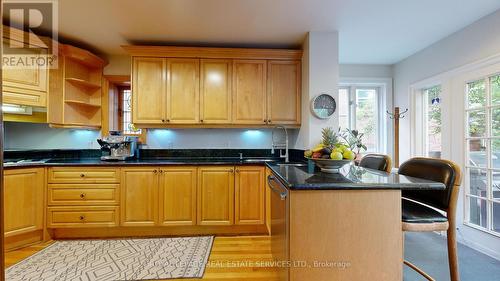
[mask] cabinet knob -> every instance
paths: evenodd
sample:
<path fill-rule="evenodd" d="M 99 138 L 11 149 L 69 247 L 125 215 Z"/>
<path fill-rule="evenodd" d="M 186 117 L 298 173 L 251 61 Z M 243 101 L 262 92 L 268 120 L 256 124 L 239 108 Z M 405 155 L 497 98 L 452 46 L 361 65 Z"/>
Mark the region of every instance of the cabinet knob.
<path fill-rule="evenodd" d="M 235 170 L 237 174 L 238 173 L 241 171 L 238 169 Z"/>
<path fill-rule="evenodd" d="M 164 123 L 165 121 L 165 119 L 163 119 L 160 121 Z"/>
<path fill-rule="evenodd" d="M 262 121 L 267 124 L 268 121 L 265 119 Z"/>
<path fill-rule="evenodd" d="M 153 170 L 154 175 L 155 174 L 158 173 L 158 170 L 154 169 L 156 170 Z"/>
<path fill-rule="evenodd" d="M 269 119 L 266 121 L 269 123 L 273 122 Z"/>
<path fill-rule="evenodd" d="M 87 196 L 86 195 L 85 193 L 81 193 L 80 196 L 81 199 L 83 199 Z"/>
<path fill-rule="evenodd" d="M 81 173 L 83 174 L 80 174 L 80 177 L 83 177 L 81 178 L 85 177 L 85 174 Z"/>
<path fill-rule="evenodd" d="M 170 122 L 170 119 L 166 119 L 166 122 Z"/>
<path fill-rule="evenodd" d="M 199 121 L 202 123 L 205 121 L 202 119 Z"/>
<path fill-rule="evenodd" d="M 159 172 L 159 173 L 163 173 L 164 171 L 160 169 Z"/>
<path fill-rule="evenodd" d="M 85 220 L 85 216 L 84 215 L 80 215 L 79 219 L 82 221 Z"/>

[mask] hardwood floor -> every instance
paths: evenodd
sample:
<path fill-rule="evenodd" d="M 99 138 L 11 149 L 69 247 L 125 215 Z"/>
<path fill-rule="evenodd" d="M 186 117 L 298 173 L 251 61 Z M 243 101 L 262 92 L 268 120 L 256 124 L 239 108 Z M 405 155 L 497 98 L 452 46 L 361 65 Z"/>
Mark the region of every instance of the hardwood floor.
<path fill-rule="evenodd" d="M 278 281 L 278 277 L 276 269 L 269 267 L 261 267 L 258 263 L 264 262 L 272 260 L 270 248 L 270 237 L 266 236 L 236 236 L 226 237 L 223 236 L 215 238 L 214 244 L 209 258 L 209 262 L 202 280 L 221 280 L 226 281 L 230 280 L 253 281 Z M 46 242 L 6 253 L 5 265 L 8 267 L 20 261 L 41 250 L 53 242 Z M 172 280 L 180 280 L 184 281 L 193 280 L 201 280 L 199 279 L 169 279 Z"/>

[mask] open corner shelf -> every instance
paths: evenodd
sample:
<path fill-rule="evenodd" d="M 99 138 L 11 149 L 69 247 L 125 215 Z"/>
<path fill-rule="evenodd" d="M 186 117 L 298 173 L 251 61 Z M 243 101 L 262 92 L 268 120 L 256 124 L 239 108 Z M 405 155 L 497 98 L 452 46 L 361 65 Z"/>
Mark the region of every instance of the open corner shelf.
<path fill-rule="evenodd" d="M 59 124 L 51 123 L 50 122 L 49 127 L 54 128 L 77 129 L 82 129 L 95 130 L 99 130 L 101 129 L 101 125 L 99 124 L 91 124 L 77 123 Z"/>
<path fill-rule="evenodd" d="M 97 130 L 101 128 L 102 110 L 102 71 L 107 62 L 88 51 L 69 45 L 62 44 L 61 58 L 59 64 L 59 68 L 51 70 L 54 78 L 50 84 L 51 95 L 49 97 L 49 104 L 52 109 L 48 119 L 49 124 L 53 127 L 58 128 L 70 128 L 93 129 Z"/>
<path fill-rule="evenodd" d="M 70 104 L 82 106 L 98 109 L 102 107 L 101 106 L 100 104 L 94 104 L 77 100 L 65 100 L 65 102 Z"/>
<path fill-rule="evenodd" d="M 101 86 L 100 84 L 96 84 L 82 79 L 69 77 L 67 78 L 65 78 L 65 80 L 75 85 L 83 87 L 90 89 L 96 90 L 100 88 L 101 88 Z"/>

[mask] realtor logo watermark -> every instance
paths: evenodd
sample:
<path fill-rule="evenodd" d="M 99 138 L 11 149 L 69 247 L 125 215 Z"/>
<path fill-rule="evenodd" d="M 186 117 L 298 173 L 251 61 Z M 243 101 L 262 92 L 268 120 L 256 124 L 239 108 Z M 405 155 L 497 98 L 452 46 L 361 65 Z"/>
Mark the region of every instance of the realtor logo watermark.
<path fill-rule="evenodd" d="M 4 24 L 3 35 L 4 45 L 3 43 L 2 66 L 5 69 L 50 68 L 57 68 L 58 48 L 58 4 L 57 0 L 4 0 L 2 5 Z"/>

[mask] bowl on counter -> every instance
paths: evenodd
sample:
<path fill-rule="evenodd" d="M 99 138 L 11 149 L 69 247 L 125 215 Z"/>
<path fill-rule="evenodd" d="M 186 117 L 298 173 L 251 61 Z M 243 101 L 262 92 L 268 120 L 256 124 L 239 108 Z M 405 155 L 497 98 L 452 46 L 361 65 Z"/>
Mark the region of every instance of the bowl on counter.
<path fill-rule="evenodd" d="M 322 172 L 329 173 L 339 173 L 339 170 L 344 166 L 350 164 L 351 164 L 355 161 L 346 159 L 340 160 L 327 159 L 317 158 L 305 158 L 312 161 L 320 168 Z"/>

